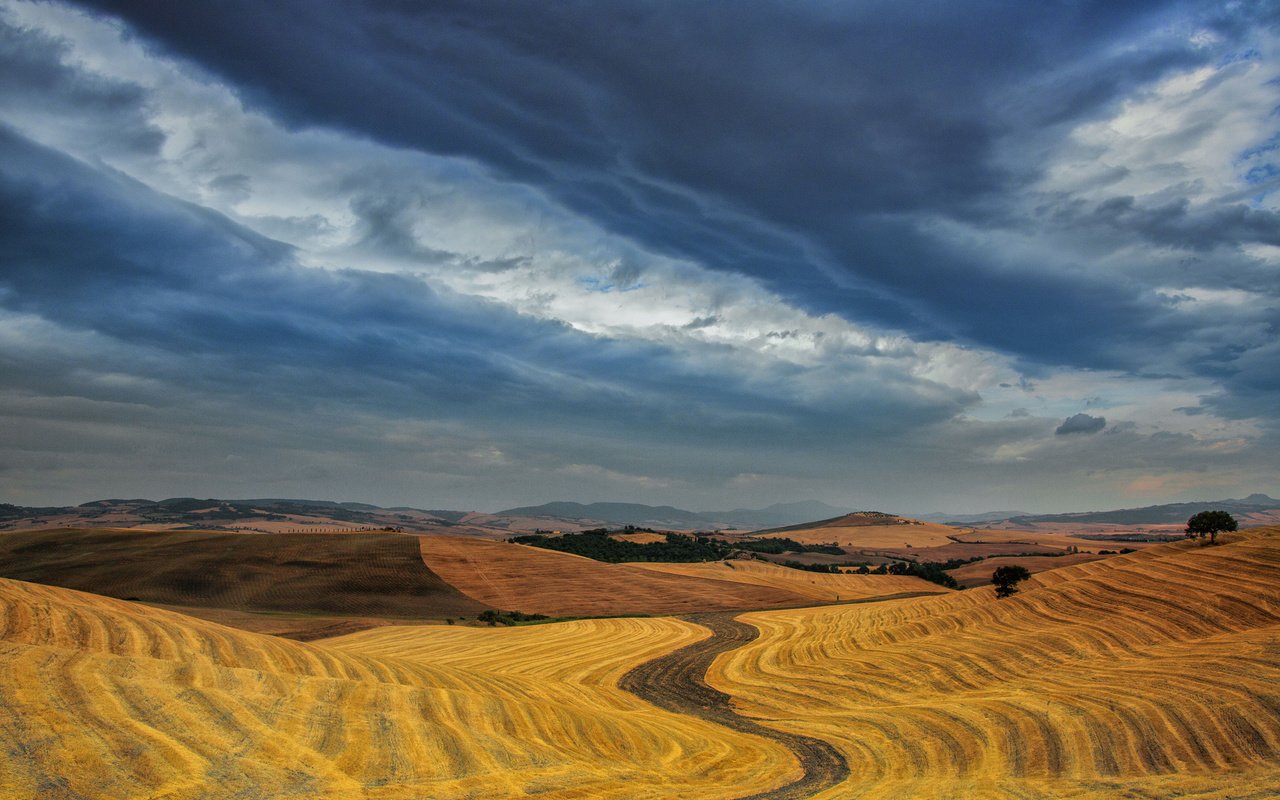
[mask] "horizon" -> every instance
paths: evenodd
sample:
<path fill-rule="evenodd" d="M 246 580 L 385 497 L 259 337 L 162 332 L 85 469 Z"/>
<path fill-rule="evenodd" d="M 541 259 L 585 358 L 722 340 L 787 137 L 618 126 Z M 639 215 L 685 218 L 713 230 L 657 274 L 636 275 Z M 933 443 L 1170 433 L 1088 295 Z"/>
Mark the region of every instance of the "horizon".
<path fill-rule="evenodd" d="M 190 494 L 154 497 L 143 495 L 128 497 L 104 497 L 71 504 L 52 503 L 40 506 L 23 507 L 74 508 L 98 502 L 118 501 L 122 502 L 143 501 L 157 503 L 186 499 L 230 502 L 265 501 L 367 505 L 379 509 L 409 508 L 420 511 L 447 511 L 496 515 L 512 510 L 564 503 L 584 506 L 601 505 L 632 505 L 656 508 L 667 507 L 684 512 L 698 514 L 724 514 L 736 511 L 761 512 L 780 506 L 794 506 L 810 504 L 821 504 L 845 514 L 877 512 L 908 518 L 951 514 L 958 516 L 1016 512 L 1030 516 L 1047 516 L 1065 514 L 1130 510 L 1153 506 L 1184 504 L 1207 504 L 1246 500 L 1258 496 L 1280 501 L 1266 492 L 1250 492 L 1237 497 L 1197 498 L 1136 506 L 1058 510 L 1003 509 L 990 508 L 972 511 L 908 509 L 889 509 L 872 506 L 860 507 L 828 503 L 813 499 L 781 501 L 755 506 L 738 506 L 731 508 L 687 508 L 667 503 L 643 503 L 619 500 L 603 500 L 583 501 L 559 499 L 512 505 L 501 505 L 491 510 L 444 504 L 389 503 L 385 504 L 349 499 L 341 500 L 313 497 L 220 497 L 203 494 Z M 0 497 L 0 504 L 8 502 Z"/>
<path fill-rule="evenodd" d="M 838 507 L 961 514 L 1014 509 L 1038 514 L 1280 494 L 1280 62 L 1280 13 L 1266 4 L 1174 2 L 1048 7 L 1004 3 L 826 6 L 763 2 L 727 11 L 715 4 L 487 4 L 449 8 L 253 2 L 158 4 L 0 1 L 0 484 L 4 501 L 36 507 L 85 496 L 355 497 L 383 507 L 520 507 L 572 496 L 688 508 L 758 508 L 804 496 Z"/>

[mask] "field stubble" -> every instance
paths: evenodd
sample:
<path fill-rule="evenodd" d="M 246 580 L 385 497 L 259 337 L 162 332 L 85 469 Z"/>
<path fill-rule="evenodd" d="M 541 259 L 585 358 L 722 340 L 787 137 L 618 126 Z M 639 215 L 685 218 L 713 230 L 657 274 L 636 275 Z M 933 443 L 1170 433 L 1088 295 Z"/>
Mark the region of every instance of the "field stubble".
<path fill-rule="evenodd" d="M 369 798 L 623 798 L 679 796 L 715 800 L 776 787 L 797 769 L 792 754 L 779 744 L 658 709 L 617 688 L 620 675 L 635 665 L 708 635 L 704 628 L 672 619 L 591 620 L 515 629 L 383 628 L 312 645 L 239 631 L 173 613 L 64 589 L 0 579 L 0 783 L 5 797 L 82 798 Z"/>
<path fill-rule="evenodd" d="M 798 777 L 799 763 L 782 744 L 647 704 L 617 687 L 629 670 L 709 636 L 707 629 L 676 619 L 588 620 L 519 628 L 383 627 L 310 645 L 238 631 L 169 612 L 53 587 L 0 579 L 0 784 L 16 798 L 439 798 L 544 796 L 550 798 L 729 798 L 771 793 Z M 742 614 L 761 635 L 713 660 L 705 683 L 732 698 L 726 707 L 776 730 L 831 744 L 848 764 L 848 779 L 815 795 L 822 798 L 1272 798 L 1280 795 L 1280 528 L 1226 535 L 1216 547 L 1183 542 L 1037 574 L 1014 598 L 996 601 L 990 588 L 886 602 Z"/>
<path fill-rule="evenodd" d="M 1234 535 L 1215 548 L 1181 543 L 1042 573 L 1013 598 L 997 602 L 991 588 L 876 604 L 752 613 L 739 618 L 761 629 L 760 639 L 717 659 L 708 675 L 708 684 L 732 695 L 738 711 L 777 728 L 830 741 L 846 756 L 853 777 L 819 798 L 1006 797 L 1150 797 L 1259 798 L 1280 796 L 1280 528 Z"/>

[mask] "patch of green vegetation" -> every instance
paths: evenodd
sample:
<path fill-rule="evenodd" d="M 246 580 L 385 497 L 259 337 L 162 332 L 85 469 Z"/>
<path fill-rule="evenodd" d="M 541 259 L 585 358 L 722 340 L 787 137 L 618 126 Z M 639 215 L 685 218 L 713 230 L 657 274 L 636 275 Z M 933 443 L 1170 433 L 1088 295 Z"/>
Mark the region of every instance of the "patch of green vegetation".
<path fill-rule="evenodd" d="M 611 533 L 629 533 L 646 530 L 628 527 L 619 531 L 612 531 L 602 528 L 552 537 L 541 533 L 512 537 L 508 541 L 582 556 L 609 563 L 634 562 L 655 562 L 678 563 L 717 561 L 727 558 L 737 552 L 780 554 L 786 552 L 814 552 L 842 555 L 844 551 L 834 544 L 806 545 L 787 539 L 758 539 L 740 540 L 730 543 L 707 535 L 667 533 L 663 542 L 638 543 L 614 538 Z"/>
<path fill-rule="evenodd" d="M 528 614 L 516 611 L 506 611 L 492 609 L 481 612 L 477 617 L 477 621 L 487 624 L 492 627 L 500 624 L 506 626 L 547 621 L 553 621 L 547 615 L 537 614 Z"/>

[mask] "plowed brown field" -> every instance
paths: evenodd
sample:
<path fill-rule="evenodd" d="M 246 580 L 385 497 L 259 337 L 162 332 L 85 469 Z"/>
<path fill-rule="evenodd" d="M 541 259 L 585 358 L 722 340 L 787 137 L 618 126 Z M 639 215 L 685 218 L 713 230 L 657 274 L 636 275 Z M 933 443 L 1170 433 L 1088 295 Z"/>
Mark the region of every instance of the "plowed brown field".
<path fill-rule="evenodd" d="M 733 696 L 740 712 L 783 730 L 827 740 L 845 754 L 852 778 L 819 796 L 825 798 L 1137 797 L 1268 798 L 1280 796 L 1280 528 L 1232 535 L 1216 547 L 1179 543 L 1042 573 L 1013 598 L 997 601 L 991 588 L 883 603 L 755 613 L 739 617 L 763 631 L 755 642 L 718 658 L 707 683 Z"/>
<path fill-rule="evenodd" d="M 271 625 L 247 612 L 312 615 L 321 619 L 277 618 L 286 628 L 331 627 L 330 616 L 430 619 L 476 614 L 487 607 L 450 586 L 423 565 L 415 536 L 379 533 L 335 534 L 251 534 L 199 531 L 152 531 L 96 529 L 64 529 L 0 534 L 0 576 L 75 589 L 120 598 L 180 607 L 187 613 L 208 613 L 229 624 Z"/>
<path fill-rule="evenodd" d="M 814 601 L 804 594 L 770 586 L 665 574 L 622 564 L 608 564 L 573 555 L 521 545 L 455 537 L 430 535 L 420 537 L 422 558 L 432 571 L 473 599 L 501 609 L 558 616 L 592 616 L 642 614 L 656 615 L 802 606 Z"/>

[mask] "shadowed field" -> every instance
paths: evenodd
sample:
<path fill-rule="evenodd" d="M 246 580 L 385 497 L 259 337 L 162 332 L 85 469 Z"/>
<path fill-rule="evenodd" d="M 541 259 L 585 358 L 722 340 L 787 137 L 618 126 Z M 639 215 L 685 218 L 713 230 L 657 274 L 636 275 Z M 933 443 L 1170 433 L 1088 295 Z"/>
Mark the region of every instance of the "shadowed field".
<path fill-rule="evenodd" d="M 434 619 L 477 613 L 487 606 L 458 592 L 424 566 L 415 537 L 393 534 L 242 534 L 219 532 L 67 529 L 0 534 L 0 576 L 176 607 L 188 613 L 207 613 L 230 625 L 253 620 L 244 612 L 270 612 L 324 616 Z M 308 620 L 296 616 L 292 620 L 276 619 L 288 626 L 307 628 Z"/>
<path fill-rule="evenodd" d="M 839 574 L 809 572 L 757 561 L 736 560 L 727 562 L 680 563 L 635 563 L 630 566 L 657 572 L 772 587 L 800 594 L 815 602 L 836 602 L 919 592 L 932 594 L 950 592 L 945 587 L 911 576 Z"/>
<path fill-rule="evenodd" d="M 317 646 L 252 634 L 142 606 L 53 587 L 0 579 L 0 786 L 4 797 L 110 800 L 125 798 L 288 798 L 298 800 L 504 798 L 725 798 L 771 790 L 799 776 L 799 766 L 790 752 L 776 743 L 656 708 L 615 687 L 621 675 L 636 665 L 707 636 L 706 629 L 670 619 L 595 620 L 514 629 L 382 628 Z"/>
<path fill-rule="evenodd" d="M 1280 528 L 1233 535 L 1214 548 L 1183 542 L 1039 574 L 1016 597 L 998 602 L 990 588 L 875 604 L 752 613 L 739 618 L 762 629 L 759 640 L 718 658 L 707 683 L 732 695 L 739 711 L 772 727 L 825 740 L 836 746 L 850 763 L 851 779 L 818 797 L 1051 797 L 1094 798 L 1135 797 L 1268 798 L 1280 796 Z"/>
<path fill-rule="evenodd" d="M 432 571 L 469 596 L 493 607 L 554 616 L 588 616 L 638 614 L 684 614 L 711 611 L 790 607 L 812 604 L 812 598 L 798 592 L 771 586 L 692 576 L 671 575 L 623 564 L 608 564 L 569 554 L 520 545 L 454 537 L 430 535 L 420 537 L 422 558 Z"/>

